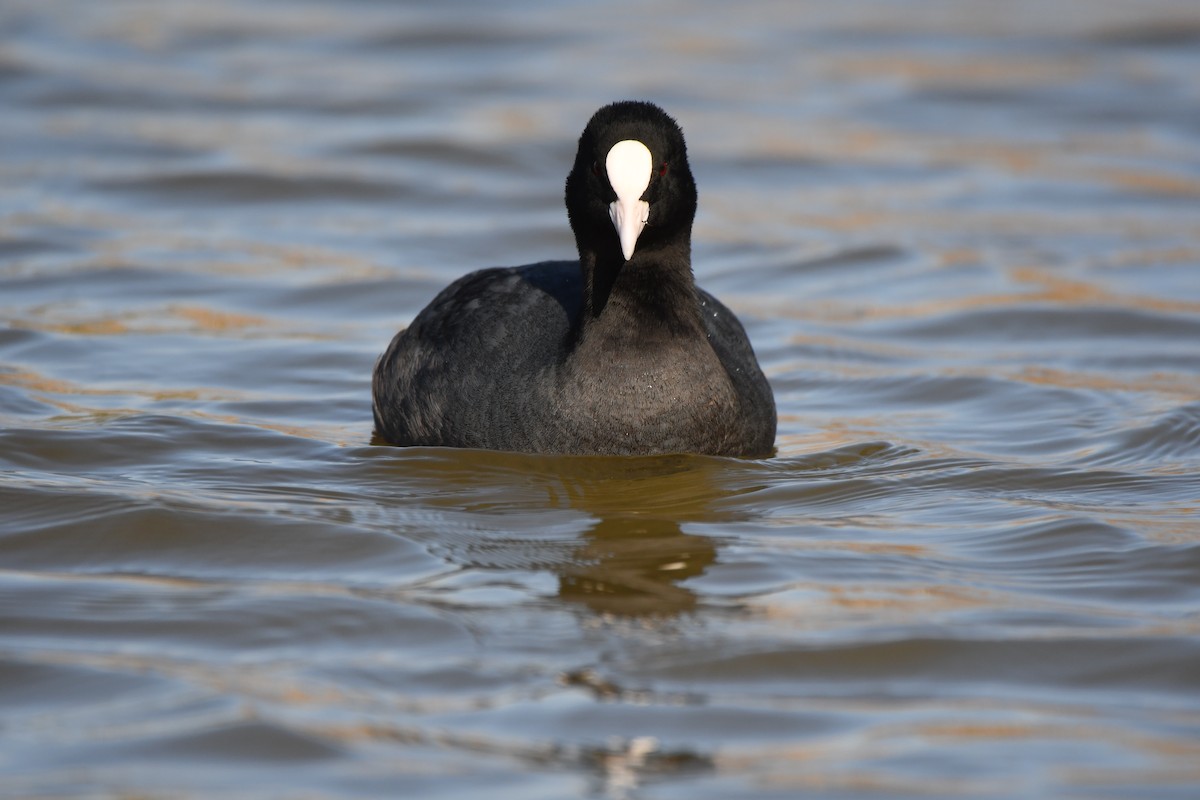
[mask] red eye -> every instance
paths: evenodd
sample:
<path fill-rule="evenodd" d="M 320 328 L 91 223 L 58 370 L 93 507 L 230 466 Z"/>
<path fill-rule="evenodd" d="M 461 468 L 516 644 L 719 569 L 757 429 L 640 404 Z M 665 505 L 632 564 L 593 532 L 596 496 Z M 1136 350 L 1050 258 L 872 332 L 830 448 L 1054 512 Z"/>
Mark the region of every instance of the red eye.
<path fill-rule="evenodd" d="M 668 162 L 663 162 L 660 167 L 659 172 L 659 176 L 666 176 L 668 169 Z"/>

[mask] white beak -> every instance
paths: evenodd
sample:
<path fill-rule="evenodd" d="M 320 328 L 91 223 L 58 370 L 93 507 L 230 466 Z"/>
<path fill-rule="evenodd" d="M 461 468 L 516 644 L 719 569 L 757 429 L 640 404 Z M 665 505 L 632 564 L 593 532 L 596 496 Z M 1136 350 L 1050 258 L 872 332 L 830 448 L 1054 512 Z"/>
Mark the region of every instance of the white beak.
<path fill-rule="evenodd" d="M 610 204 L 610 217 L 617 231 L 625 260 L 629 260 L 633 254 L 637 240 L 649 217 L 649 203 L 640 199 L 650 181 L 653 161 L 649 149 L 641 142 L 634 140 L 623 140 L 612 147 L 607 155 L 605 164 L 609 181 L 617 196 L 617 200 Z"/>

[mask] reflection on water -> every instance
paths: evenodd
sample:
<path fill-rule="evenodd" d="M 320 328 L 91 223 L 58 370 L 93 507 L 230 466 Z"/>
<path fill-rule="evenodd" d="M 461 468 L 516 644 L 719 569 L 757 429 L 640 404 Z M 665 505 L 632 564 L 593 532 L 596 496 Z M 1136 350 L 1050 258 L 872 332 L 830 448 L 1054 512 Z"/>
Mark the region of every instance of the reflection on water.
<path fill-rule="evenodd" d="M 559 571 L 559 597 L 564 600 L 583 604 L 595 612 L 636 616 L 671 615 L 693 610 L 698 602 L 696 594 L 681 584 L 685 580 L 699 576 L 717 559 L 717 548 L 708 537 L 684 534 L 676 522 L 650 519 L 633 524 L 625 520 L 602 521 L 585 534 L 585 542 L 574 554 L 573 563 Z"/>
<path fill-rule="evenodd" d="M 582 605 L 597 613 L 636 617 L 669 617 L 693 610 L 699 602 L 696 593 L 686 587 L 685 582 L 702 574 L 717 560 L 717 542 L 710 536 L 685 533 L 681 526 L 698 520 L 715 521 L 721 518 L 712 504 L 723 493 L 718 470 L 706 459 L 632 459 L 598 466 L 599 459 L 568 459 L 575 464 L 557 466 L 556 474 L 560 476 L 562 496 L 571 507 L 586 513 L 593 522 L 581 535 L 581 542 L 565 563 L 555 569 L 559 582 L 558 597 Z"/>
<path fill-rule="evenodd" d="M 1200 14 L 1192 1 L 907 2 L 611 5 L 326 3 L 9 1 L 0 12 L 0 546 L 0 783 L 6 796 L 651 797 L 1194 797 L 1200 784 L 1200 507 L 1200 133 L 1196 113 Z M 561 190 L 581 125 L 600 104 L 626 96 L 658 101 L 682 122 L 701 192 L 693 251 L 698 279 L 742 318 L 779 401 L 779 456 L 770 460 L 556 458 L 372 444 L 369 375 L 381 348 L 438 290 L 470 268 L 561 258 L 573 251 Z"/>
<path fill-rule="evenodd" d="M 435 530 L 432 543 L 456 563 L 476 569 L 544 569 L 558 577 L 557 597 L 599 613 L 626 617 L 667 618 L 695 609 L 699 598 L 683 584 L 700 575 L 717 560 L 718 541 L 711 536 L 686 533 L 682 528 L 690 523 L 714 523 L 735 518 L 715 505 L 730 491 L 722 482 L 721 460 L 681 456 L 641 458 L 550 457 L 488 452 L 462 453 L 417 448 L 402 450 L 403 471 L 396 477 L 419 493 L 425 506 L 474 515 L 473 532 L 456 543 Z M 529 508 L 561 511 L 557 525 L 547 527 L 544 511 L 530 521 Z M 415 471 L 410 454 L 428 453 Z"/>

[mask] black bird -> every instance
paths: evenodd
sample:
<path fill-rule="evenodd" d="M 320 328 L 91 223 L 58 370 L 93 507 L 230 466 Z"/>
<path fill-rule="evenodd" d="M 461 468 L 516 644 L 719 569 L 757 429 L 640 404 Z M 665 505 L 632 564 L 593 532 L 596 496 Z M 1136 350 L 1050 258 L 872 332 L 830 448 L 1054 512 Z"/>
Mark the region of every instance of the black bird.
<path fill-rule="evenodd" d="M 374 368 L 373 409 L 377 435 L 393 444 L 459 447 L 556 454 L 653 454 L 686 453 L 762 457 L 773 454 L 776 425 L 774 398 L 736 315 L 694 283 L 689 253 L 698 196 L 679 125 L 661 109 L 651 103 L 626 101 L 605 106 L 595 113 L 580 137 L 576 159 L 566 182 L 565 201 L 580 260 L 487 269 L 466 275 L 448 286 L 395 337 Z"/>

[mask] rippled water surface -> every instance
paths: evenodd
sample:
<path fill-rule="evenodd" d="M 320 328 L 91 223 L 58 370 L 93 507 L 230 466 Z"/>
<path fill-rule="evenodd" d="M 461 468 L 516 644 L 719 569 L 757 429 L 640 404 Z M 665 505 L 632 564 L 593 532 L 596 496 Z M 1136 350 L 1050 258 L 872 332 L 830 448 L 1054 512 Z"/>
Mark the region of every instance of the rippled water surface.
<path fill-rule="evenodd" d="M 322 3 L 10 0 L 0 5 L 0 795 L 63 797 L 1196 797 L 1200 791 L 1200 12 L 1193 0 L 1009 2 Z M 702 195 L 694 248 L 698 280 L 741 315 L 778 397 L 778 456 L 758 462 L 705 458 L 589 459 L 387 447 L 371 443 L 369 376 L 376 354 L 441 287 L 467 270 L 572 254 L 561 191 L 580 128 L 598 105 L 627 96 L 658 101 L 682 122 Z"/>

